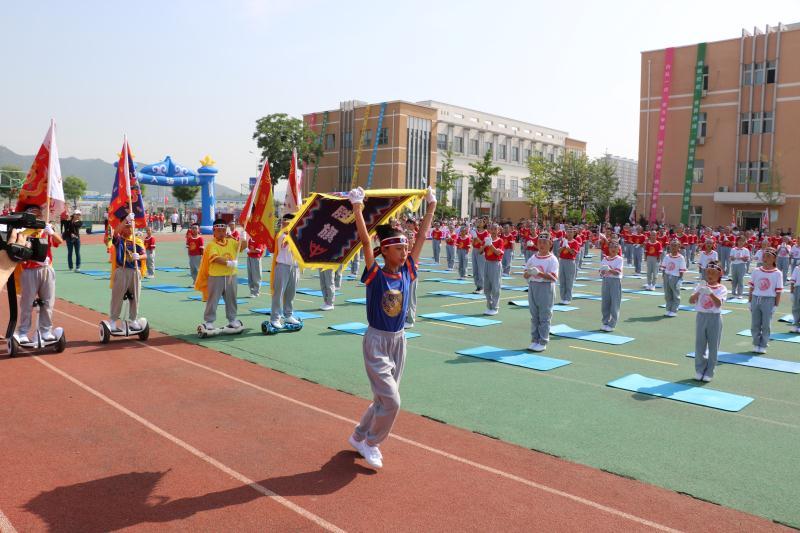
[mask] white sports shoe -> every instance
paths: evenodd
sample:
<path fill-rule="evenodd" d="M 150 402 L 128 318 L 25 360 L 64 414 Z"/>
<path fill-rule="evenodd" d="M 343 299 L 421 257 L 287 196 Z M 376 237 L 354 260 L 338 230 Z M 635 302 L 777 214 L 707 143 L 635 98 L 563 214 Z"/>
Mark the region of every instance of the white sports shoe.
<path fill-rule="evenodd" d="M 17 340 L 19 344 L 26 344 L 31 342 L 27 336 L 27 335 L 17 335 Z"/>
<path fill-rule="evenodd" d="M 334 305 L 330 304 L 323 304 L 320 308 L 320 310 L 325 311 L 330 311 L 334 309 Z"/>
<path fill-rule="evenodd" d="M 703 382 L 711 382 L 712 380 L 713 379 L 709 376 L 703 376 L 702 379 Z"/>
<path fill-rule="evenodd" d="M 483 290 L 481 289 L 475 289 L 477 290 L 473 291 L 473 294 L 483 294 Z"/>
<path fill-rule="evenodd" d="M 793 327 L 790 331 L 793 333 L 800 333 L 800 327 Z"/>
<path fill-rule="evenodd" d="M 378 448 L 379 447 L 368 445 L 365 440 L 363 443 L 363 451 L 362 455 L 366 461 L 369 465 L 376 469 L 380 469 L 383 465 L 382 460 L 382 455 Z"/>
<path fill-rule="evenodd" d="M 406 322 L 408 321 L 404 322 L 404 328 L 406 329 L 410 329 L 414 327 L 416 325 L 412 322 Z"/>
<path fill-rule="evenodd" d="M 546 349 L 546 345 L 541 344 L 537 344 L 533 349 L 533 351 L 537 352 L 541 352 L 545 350 Z"/>
<path fill-rule="evenodd" d="M 531 343 L 528 347 L 527 349 L 530 351 L 540 351 L 541 347 L 541 345 L 537 343 Z"/>
<path fill-rule="evenodd" d="M 605 325 L 602 325 L 601 330 L 606 331 L 604 332 L 609 332 L 613 330 L 613 329 L 611 326 L 607 325 L 603 324 Z"/>
<path fill-rule="evenodd" d="M 48 342 L 55 341 L 56 339 L 55 335 L 53 334 L 51 330 L 49 330 L 41 334 L 41 337 L 43 341 Z"/>
<path fill-rule="evenodd" d="M 281 319 L 275 319 L 270 322 L 273 327 L 277 329 L 281 329 L 283 326 L 283 325 L 280 320 Z"/>
<path fill-rule="evenodd" d="M 484 315 L 493 316 L 498 314 L 498 310 L 494 309 L 487 309 L 484 313 Z"/>
<path fill-rule="evenodd" d="M 300 324 L 300 321 L 296 318 L 294 316 L 290 316 L 285 319 L 285 323 L 288 324 L 296 325 Z"/>
<path fill-rule="evenodd" d="M 696 372 L 695 377 L 695 381 L 702 381 L 703 377 L 703 374 L 700 372 Z"/>

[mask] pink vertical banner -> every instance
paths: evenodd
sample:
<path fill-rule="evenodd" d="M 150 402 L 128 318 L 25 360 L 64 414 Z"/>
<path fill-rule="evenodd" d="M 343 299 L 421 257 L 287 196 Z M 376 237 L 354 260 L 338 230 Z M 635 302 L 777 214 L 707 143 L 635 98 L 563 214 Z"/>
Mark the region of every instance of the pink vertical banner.
<path fill-rule="evenodd" d="M 651 223 L 657 221 L 657 211 L 659 202 L 661 174 L 663 162 L 666 125 L 672 75 L 674 55 L 674 48 L 667 48 L 665 51 L 665 59 L 659 116 L 657 138 L 657 147 L 654 170 L 653 171 L 653 185 L 649 219 Z M 649 101 L 648 103 L 648 113 L 649 111 Z"/>

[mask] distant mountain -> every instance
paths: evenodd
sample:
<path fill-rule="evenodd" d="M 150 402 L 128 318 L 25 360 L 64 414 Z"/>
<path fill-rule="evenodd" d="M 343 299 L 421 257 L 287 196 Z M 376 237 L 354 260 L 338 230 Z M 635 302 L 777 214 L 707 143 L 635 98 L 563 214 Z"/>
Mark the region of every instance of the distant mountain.
<path fill-rule="evenodd" d="M 96 191 L 102 194 L 111 192 L 112 180 L 115 170 L 114 165 L 100 159 L 79 159 L 72 157 L 62 158 L 60 160 L 62 176 L 74 175 L 83 178 L 87 183 L 87 190 Z M 0 166 L 7 165 L 15 165 L 27 172 L 31 165 L 34 158 L 34 155 L 26 156 L 17 154 L 6 147 L 0 145 Z M 220 184 L 216 183 L 214 188 L 218 199 L 233 198 L 240 198 L 240 192 Z"/>

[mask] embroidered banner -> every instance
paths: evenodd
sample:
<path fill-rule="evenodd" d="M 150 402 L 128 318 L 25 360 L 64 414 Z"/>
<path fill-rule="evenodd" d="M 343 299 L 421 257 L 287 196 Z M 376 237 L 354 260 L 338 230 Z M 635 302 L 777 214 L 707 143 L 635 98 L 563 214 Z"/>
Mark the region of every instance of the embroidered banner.
<path fill-rule="evenodd" d="M 661 100 L 658 125 L 656 158 L 653 173 L 653 185 L 649 219 L 650 222 L 656 222 L 660 191 L 660 184 L 663 161 L 665 136 L 668 106 L 671 87 L 672 73 L 674 54 L 674 48 L 667 48 L 665 52 L 665 62 L 664 67 Z M 648 113 L 649 111 L 649 101 L 648 103 Z"/>
<path fill-rule="evenodd" d="M 350 261 L 360 249 L 361 243 L 357 234 L 352 206 L 344 193 L 322 194 L 313 192 L 300 209 L 286 230 L 288 246 L 302 268 L 313 268 L 334 269 Z M 384 224 L 404 208 L 416 211 L 425 195 L 426 190 L 378 189 L 367 192 L 363 212 L 368 231 L 372 234 L 376 226 Z"/>
<path fill-rule="evenodd" d="M 695 73 L 692 110 L 691 118 L 687 160 L 683 193 L 681 213 L 681 223 L 685 224 L 689 224 L 689 210 L 694 177 L 694 170 L 696 149 L 698 134 L 700 101 L 702 97 L 703 73 L 705 62 L 706 43 L 698 43 Z"/>

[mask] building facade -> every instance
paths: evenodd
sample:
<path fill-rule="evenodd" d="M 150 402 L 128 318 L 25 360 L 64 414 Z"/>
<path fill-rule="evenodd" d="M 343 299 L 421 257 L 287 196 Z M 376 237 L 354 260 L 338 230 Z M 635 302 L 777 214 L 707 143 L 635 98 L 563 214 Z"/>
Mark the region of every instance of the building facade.
<path fill-rule="evenodd" d="M 741 227 L 756 227 L 768 211 L 771 229 L 795 227 L 800 207 L 800 151 L 797 146 L 800 127 L 800 23 L 742 32 L 739 38 L 646 52 L 642 52 L 639 158 L 640 163 L 637 182 L 638 209 L 652 219 L 718 226 L 734 222 Z"/>
<path fill-rule="evenodd" d="M 623 199 L 632 200 L 636 200 L 638 164 L 636 160 L 609 154 L 604 154 L 603 159 L 615 168 L 615 175 L 618 180 L 618 189 L 614 197 Z"/>

